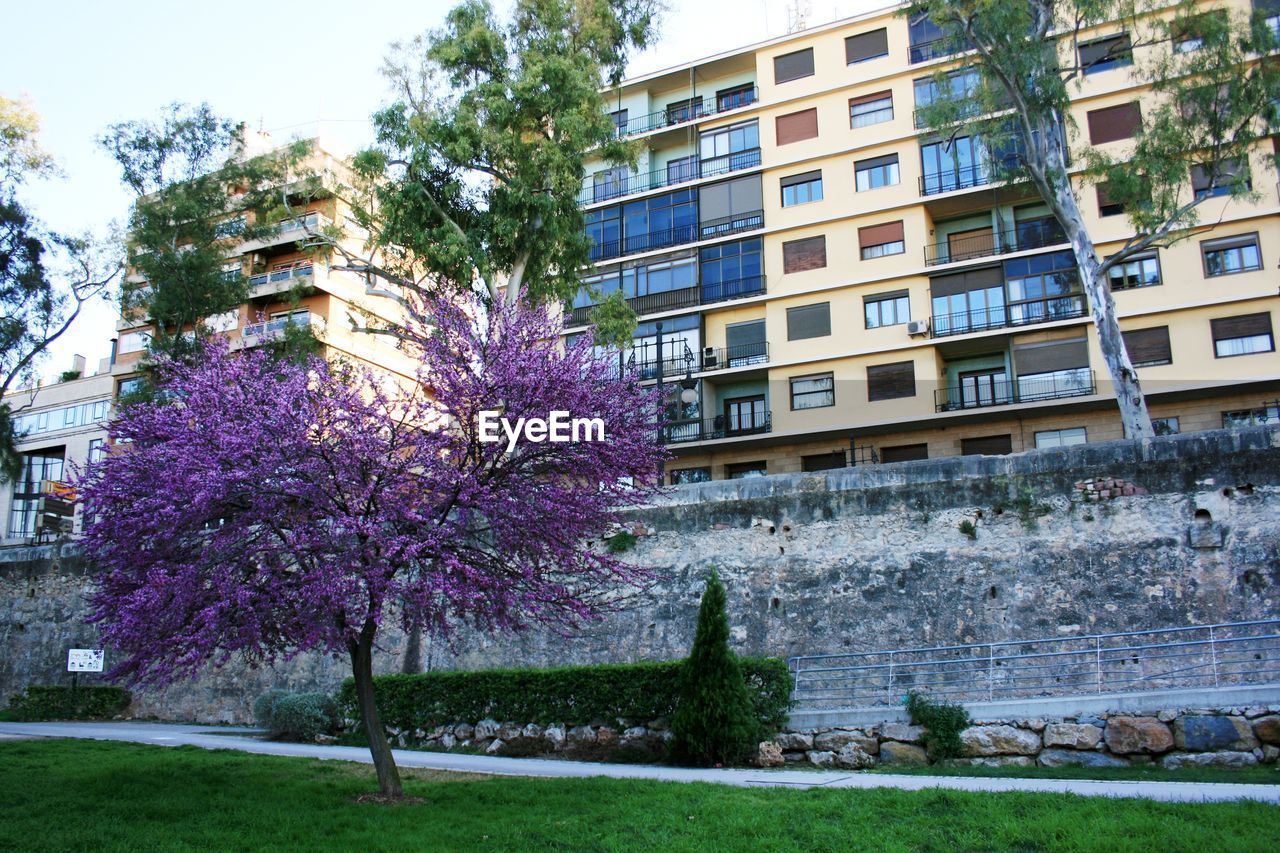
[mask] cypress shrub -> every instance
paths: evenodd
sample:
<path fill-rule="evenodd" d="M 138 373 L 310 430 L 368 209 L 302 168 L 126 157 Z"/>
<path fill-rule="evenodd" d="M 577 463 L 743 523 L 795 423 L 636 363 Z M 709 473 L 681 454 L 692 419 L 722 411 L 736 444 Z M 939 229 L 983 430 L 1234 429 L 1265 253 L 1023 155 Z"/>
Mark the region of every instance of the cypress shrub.
<path fill-rule="evenodd" d="M 762 726 L 753 711 L 750 693 L 736 657 L 729 648 L 729 627 L 725 604 L 725 589 L 714 569 L 708 578 L 701 604 L 695 638 L 689 657 L 683 665 L 678 704 L 672 720 L 673 754 L 679 761 L 699 765 L 738 763 L 747 758 L 757 745 L 762 734 Z"/>

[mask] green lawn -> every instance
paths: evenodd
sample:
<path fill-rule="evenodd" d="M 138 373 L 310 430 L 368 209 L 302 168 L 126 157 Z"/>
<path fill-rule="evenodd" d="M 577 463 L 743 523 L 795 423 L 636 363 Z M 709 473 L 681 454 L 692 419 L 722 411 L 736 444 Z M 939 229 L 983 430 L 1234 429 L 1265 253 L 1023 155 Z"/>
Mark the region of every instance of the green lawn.
<path fill-rule="evenodd" d="M 362 765 L 174 748 L 80 741 L 0 741 L 0 849 L 29 850 L 54 849 L 349 849 L 372 850 L 504 849 L 849 850 L 1061 850 L 1204 851 L 1280 849 L 1280 807 L 1252 803 L 1173 804 L 1042 794 L 971 794 L 955 792 L 741 789 L 726 786 L 608 780 L 485 779 L 434 772 L 406 771 L 406 793 L 425 798 L 426 803 L 389 806 L 355 803 L 352 798 L 372 788 L 372 770 Z"/>
<path fill-rule="evenodd" d="M 936 766 L 920 767 L 885 765 L 865 772 L 874 773 L 943 776 L 1074 779 L 1112 781 L 1127 780 L 1150 781 L 1260 784 L 1280 785 L 1280 765 L 1274 764 L 1235 769 L 1183 767 L 1172 771 L 1153 765 L 1137 765 L 1125 768 L 1053 767 L 1028 767 Z"/>

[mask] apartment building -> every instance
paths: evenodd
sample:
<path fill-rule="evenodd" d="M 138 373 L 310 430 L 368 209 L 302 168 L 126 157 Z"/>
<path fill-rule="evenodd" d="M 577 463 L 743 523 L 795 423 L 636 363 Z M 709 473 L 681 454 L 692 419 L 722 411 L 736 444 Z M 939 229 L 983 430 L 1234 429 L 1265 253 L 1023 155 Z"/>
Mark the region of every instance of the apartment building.
<path fill-rule="evenodd" d="M 995 182 L 982 139 L 934 139 L 920 128 L 917 110 L 939 95 L 932 75 L 946 68 L 962 93 L 967 65 L 928 20 L 907 20 L 898 7 L 853 17 L 624 82 L 609 95 L 618 133 L 640 141 L 644 149 L 635 170 L 592 162 L 580 198 L 594 250 L 582 292 L 569 308 L 566 336 L 584 332 L 594 302 L 619 287 L 640 317 L 633 343 L 620 357 L 666 389 L 669 482 L 677 483 L 977 453 L 996 454 L 1122 437 L 1121 422 L 1068 244 L 1031 186 Z M 1186 432 L 1280 419 L 1280 357 L 1275 348 L 1280 252 L 1280 183 L 1268 157 L 1276 150 L 1275 138 L 1248 158 L 1255 202 L 1212 198 L 1200 208 L 1205 228 L 1190 239 L 1135 259 L 1110 275 L 1120 321 L 1159 432 Z M 1082 137 L 1072 143 L 1122 150 L 1140 122 L 1145 92 L 1127 70 L 1157 47 L 1133 47 L 1118 24 L 1083 33 L 1079 50 L 1088 72 L 1071 108 Z M 1127 219 L 1100 188 L 1079 184 L 1077 194 L 1102 254 L 1131 235 Z M 1230 0 L 1213 6 L 1265 9 L 1280 30 L 1280 1 Z M 1202 175 L 1192 169 L 1186 192 L 1199 192 Z"/>
<path fill-rule="evenodd" d="M 311 152 L 296 166 L 291 184 L 281 188 L 300 212 L 294 217 L 281 221 L 271 236 L 227 243 L 225 275 L 248 278 L 249 300 L 235 309 L 206 322 L 229 339 L 232 348 L 250 348 L 265 345 L 291 325 L 309 326 L 326 356 L 338 356 L 350 362 L 407 377 L 413 376 L 415 365 L 388 336 L 362 333 L 371 316 L 394 321 L 400 309 L 394 300 L 370 295 L 361 275 L 335 268 L 341 264 L 312 257 L 301 246 L 307 234 L 335 223 L 348 227 L 347 211 L 335 188 L 352 183 L 346 163 L 314 141 Z M 118 393 L 126 393 L 140 381 L 137 371 L 153 333 L 148 317 L 134 313 L 120 318 L 113 347 L 111 372 L 117 379 Z M 258 154 L 271 149 L 270 138 L 260 133 L 249 150 Z M 352 250 L 360 253 L 359 235 L 352 235 Z M 319 178 L 320 192 L 303 178 Z M 130 282 L 146 285 L 142 278 L 131 273 Z"/>

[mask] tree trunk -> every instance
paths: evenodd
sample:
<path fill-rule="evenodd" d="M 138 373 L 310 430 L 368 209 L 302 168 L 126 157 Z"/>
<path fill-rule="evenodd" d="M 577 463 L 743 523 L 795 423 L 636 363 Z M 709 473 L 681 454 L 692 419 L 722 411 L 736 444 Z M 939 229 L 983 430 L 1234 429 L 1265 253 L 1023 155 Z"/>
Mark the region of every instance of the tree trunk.
<path fill-rule="evenodd" d="M 389 797 L 402 797 L 402 788 L 398 770 L 379 717 L 374 697 L 372 663 L 373 632 L 366 629 L 361 635 L 360 640 L 349 643 L 353 672 L 362 721 L 367 734 L 370 751 L 377 775 L 380 792 Z"/>
<path fill-rule="evenodd" d="M 421 650 L 421 642 L 422 632 L 420 627 L 415 625 L 410 631 L 406 639 L 406 647 L 400 671 L 405 674 L 415 674 L 422 671 Z"/>

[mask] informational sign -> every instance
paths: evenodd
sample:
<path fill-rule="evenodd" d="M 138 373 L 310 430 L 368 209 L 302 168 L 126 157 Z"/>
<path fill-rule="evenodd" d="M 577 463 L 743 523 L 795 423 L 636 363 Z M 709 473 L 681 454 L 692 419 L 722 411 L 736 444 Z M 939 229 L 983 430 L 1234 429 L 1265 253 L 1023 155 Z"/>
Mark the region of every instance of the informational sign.
<path fill-rule="evenodd" d="M 102 672 L 104 667 L 104 649 L 68 649 L 67 672 Z"/>

